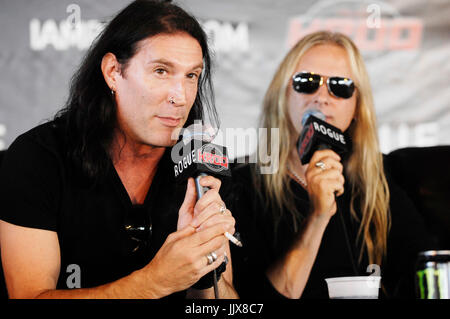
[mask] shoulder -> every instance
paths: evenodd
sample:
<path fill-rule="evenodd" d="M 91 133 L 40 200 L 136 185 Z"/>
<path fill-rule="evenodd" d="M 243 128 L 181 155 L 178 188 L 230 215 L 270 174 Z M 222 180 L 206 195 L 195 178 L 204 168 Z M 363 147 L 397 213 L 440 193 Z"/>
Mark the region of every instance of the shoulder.
<path fill-rule="evenodd" d="M 248 200 L 253 199 L 257 196 L 258 192 L 256 173 L 256 164 L 236 164 L 232 167 L 231 172 L 231 176 L 230 183 L 232 184 L 231 191 L 234 195 L 235 198 L 239 198 L 244 197 Z"/>
<path fill-rule="evenodd" d="M 8 149 L 2 163 L 0 174 L 0 200 L 4 208 L 1 213 L 0 218 L 14 224 L 35 228 L 54 230 L 56 225 L 54 212 L 57 208 L 63 182 L 62 176 L 62 158 L 58 141 L 58 135 L 54 133 L 55 128 L 51 122 L 39 126 L 17 137 Z"/>
<path fill-rule="evenodd" d="M 227 205 L 231 205 L 236 209 L 241 207 L 244 199 L 246 205 L 249 204 L 249 200 L 254 196 L 248 192 L 250 191 L 254 192 L 254 187 L 251 186 L 252 180 L 251 168 L 249 164 L 235 163 L 231 165 L 231 178 L 228 178 L 226 184 L 227 184 L 226 189 L 228 190 L 226 195 L 226 199 Z"/>
<path fill-rule="evenodd" d="M 2 181 L 16 178 L 20 179 L 27 178 L 39 178 L 45 181 L 49 181 L 57 172 L 59 167 L 63 164 L 64 158 L 64 147 L 61 141 L 62 137 L 56 125 L 52 121 L 38 126 L 24 133 L 16 138 L 7 150 L 1 164 L 1 169 L 0 173 Z"/>
<path fill-rule="evenodd" d="M 51 121 L 40 125 L 18 136 L 9 147 L 6 153 L 5 160 L 12 156 L 23 156 L 22 160 L 26 160 L 26 156 L 35 155 L 34 153 L 46 154 L 49 156 L 55 156 L 59 157 L 63 151 L 63 133 L 61 127 L 53 121 Z M 33 157 L 34 160 L 37 159 Z"/>
<path fill-rule="evenodd" d="M 405 207 L 406 206 L 410 208 L 414 206 L 411 200 L 407 194 L 397 174 L 396 164 L 389 155 L 383 154 L 383 160 L 384 172 L 389 189 L 390 201 L 391 214 L 397 214 L 401 211 L 400 207 Z"/>
<path fill-rule="evenodd" d="M 383 160 L 384 174 L 389 187 L 389 191 L 392 198 L 392 195 L 397 195 L 397 193 L 403 194 L 403 190 L 401 188 L 398 183 L 398 179 L 393 172 L 395 173 L 395 165 L 392 161 L 392 158 L 389 157 L 389 154 L 383 154 Z"/>
<path fill-rule="evenodd" d="M 246 183 L 254 180 L 254 178 L 256 171 L 256 166 L 255 164 L 243 163 L 236 163 L 231 167 L 232 178 L 234 182 Z"/>
<path fill-rule="evenodd" d="M 419 247 L 423 250 L 427 249 L 436 245 L 438 240 L 429 227 L 428 212 L 422 209 L 424 198 L 427 194 L 423 194 L 424 186 L 423 180 L 413 177 L 416 176 L 417 167 L 411 164 L 416 160 L 407 156 L 402 152 L 394 152 L 384 156 L 385 172 L 386 178 L 389 186 L 390 200 L 391 230 L 390 235 L 392 240 L 394 238 L 401 239 L 402 243 L 410 247 L 403 249 L 411 249 L 414 247 Z"/>
<path fill-rule="evenodd" d="M 395 223 L 395 218 L 407 221 L 410 226 L 416 225 L 416 228 L 423 228 L 430 233 L 433 238 L 434 246 L 439 245 L 436 243 L 446 242 L 448 226 L 449 224 L 446 220 L 450 200 L 448 195 L 450 191 L 450 174 L 441 163 L 449 163 L 450 157 L 450 146 L 445 146 L 424 147 L 409 147 L 393 151 L 384 157 L 386 176 L 388 180 L 391 194 L 391 206 L 398 209 L 391 209 L 392 214 L 393 224 Z M 438 164 L 434 162 L 438 159 Z"/>

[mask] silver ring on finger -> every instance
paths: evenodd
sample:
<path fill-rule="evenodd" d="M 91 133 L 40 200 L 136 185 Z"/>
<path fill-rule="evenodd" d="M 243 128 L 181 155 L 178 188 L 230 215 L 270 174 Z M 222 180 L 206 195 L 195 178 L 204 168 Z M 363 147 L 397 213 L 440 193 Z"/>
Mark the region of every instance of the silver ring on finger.
<path fill-rule="evenodd" d="M 220 213 L 224 215 L 226 212 L 226 208 L 225 204 L 222 204 L 219 210 Z"/>
<path fill-rule="evenodd" d="M 211 265 L 214 261 L 214 258 L 211 252 L 210 254 L 206 255 L 207 261 L 207 265 Z"/>
<path fill-rule="evenodd" d="M 213 262 L 217 260 L 218 258 L 217 254 L 215 252 L 211 252 L 210 255 L 212 256 L 213 260 Z"/>
<path fill-rule="evenodd" d="M 316 161 L 315 166 L 319 168 L 323 171 L 326 170 L 326 166 L 325 163 L 324 163 L 321 161 L 318 162 L 317 163 Z"/>

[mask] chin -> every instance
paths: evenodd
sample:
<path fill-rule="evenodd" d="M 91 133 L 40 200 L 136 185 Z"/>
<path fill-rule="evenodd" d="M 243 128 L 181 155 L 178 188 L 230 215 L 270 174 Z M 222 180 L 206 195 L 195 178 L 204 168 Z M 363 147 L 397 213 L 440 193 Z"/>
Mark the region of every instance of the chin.
<path fill-rule="evenodd" d="M 152 139 L 152 141 L 149 141 L 148 145 L 151 145 L 157 147 L 170 147 L 174 146 L 177 142 L 179 140 L 175 140 L 171 139 L 171 134 L 157 138 Z"/>
<path fill-rule="evenodd" d="M 151 134 L 151 138 L 147 139 L 148 144 L 150 144 L 154 146 L 163 147 L 171 147 L 176 144 L 179 138 L 179 134 L 180 130 L 178 128 L 174 127 L 170 127 L 162 126 L 163 127 L 158 127 L 153 129 L 153 132 L 158 132 L 155 134 Z"/>

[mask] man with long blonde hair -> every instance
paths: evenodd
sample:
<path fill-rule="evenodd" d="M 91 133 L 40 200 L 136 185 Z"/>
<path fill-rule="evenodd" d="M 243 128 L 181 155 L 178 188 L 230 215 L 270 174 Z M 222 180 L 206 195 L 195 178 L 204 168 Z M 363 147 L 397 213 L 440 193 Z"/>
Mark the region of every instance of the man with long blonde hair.
<path fill-rule="evenodd" d="M 399 189 L 386 178 L 377 135 L 376 118 L 369 79 L 361 54 L 351 39 L 342 34 L 322 31 L 305 36 L 289 52 L 280 65 L 265 95 L 261 123 L 263 128 L 279 128 L 279 170 L 273 174 L 262 174 L 262 163 L 237 168 L 234 173 L 235 184 L 234 210 L 247 250 L 236 252 L 244 262 L 235 266 L 236 284 L 242 296 L 260 294 L 265 296 L 306 297 L 328 297 L 324 278 L 351 275 L 368 275 L 365 271 L 369 264 L 380 265 L 386 294 L 391 295 L 404 277 L 410 285 L 412 278 L 403 276 L 412 274 L 416 253 L 426 247 L 426 241 L 417 240 L 417 236 L 427 237 L 421 226 L 421 221 L 412 204 Z M 320 110 L 327 122 L 345 132 L 351 139 L 352 148 L 346 158 L 342 158 L 332 150 L 320 150 L 315 152 L 309 164 L 302 165 L 299 158 L 297 143 L 302 126 L 301 122 L 305 111 Z M 272 136 L 269 131 L 267 138 L 259 140 L 259 148 L 264 147 L 270 150 Z M 294 85 L 295 80 L 309 83 L 308 88 Z M 408 218 L 408 225 L 400 226 L 404 218 Z"/>

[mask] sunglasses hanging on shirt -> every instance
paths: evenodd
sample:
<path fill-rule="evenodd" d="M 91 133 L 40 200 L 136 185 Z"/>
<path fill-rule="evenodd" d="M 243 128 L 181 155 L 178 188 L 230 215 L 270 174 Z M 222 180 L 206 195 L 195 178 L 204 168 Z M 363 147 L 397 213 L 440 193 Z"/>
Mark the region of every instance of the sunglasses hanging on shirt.
<path fill-rule="evenodd" d="M 324 79 L 326 79 L 326 83 L 329 93 L 333 96 L 340 98 L 347 99 L 352 97 L 355 87 L 354 83 L 351 79 L 347 78 L 334 76 L 332 77 L 323 76 L 312 72 L 299 72 L 293 76 L 293 87 L 296 92 L 301 93 L 307 94 L 311 94 L 317 91 L 322 84 L 324 84 Z"/>
<path fill-rule="evenodd" d="M 126 214 L 124 223 L 124 227 L 126 231 L 135 244 L 132 252 L 143 251 L 149 247 L 152 234 L 152 223 L 149 215 L 143 205 L 134 205 L 130 211 Z"/>

